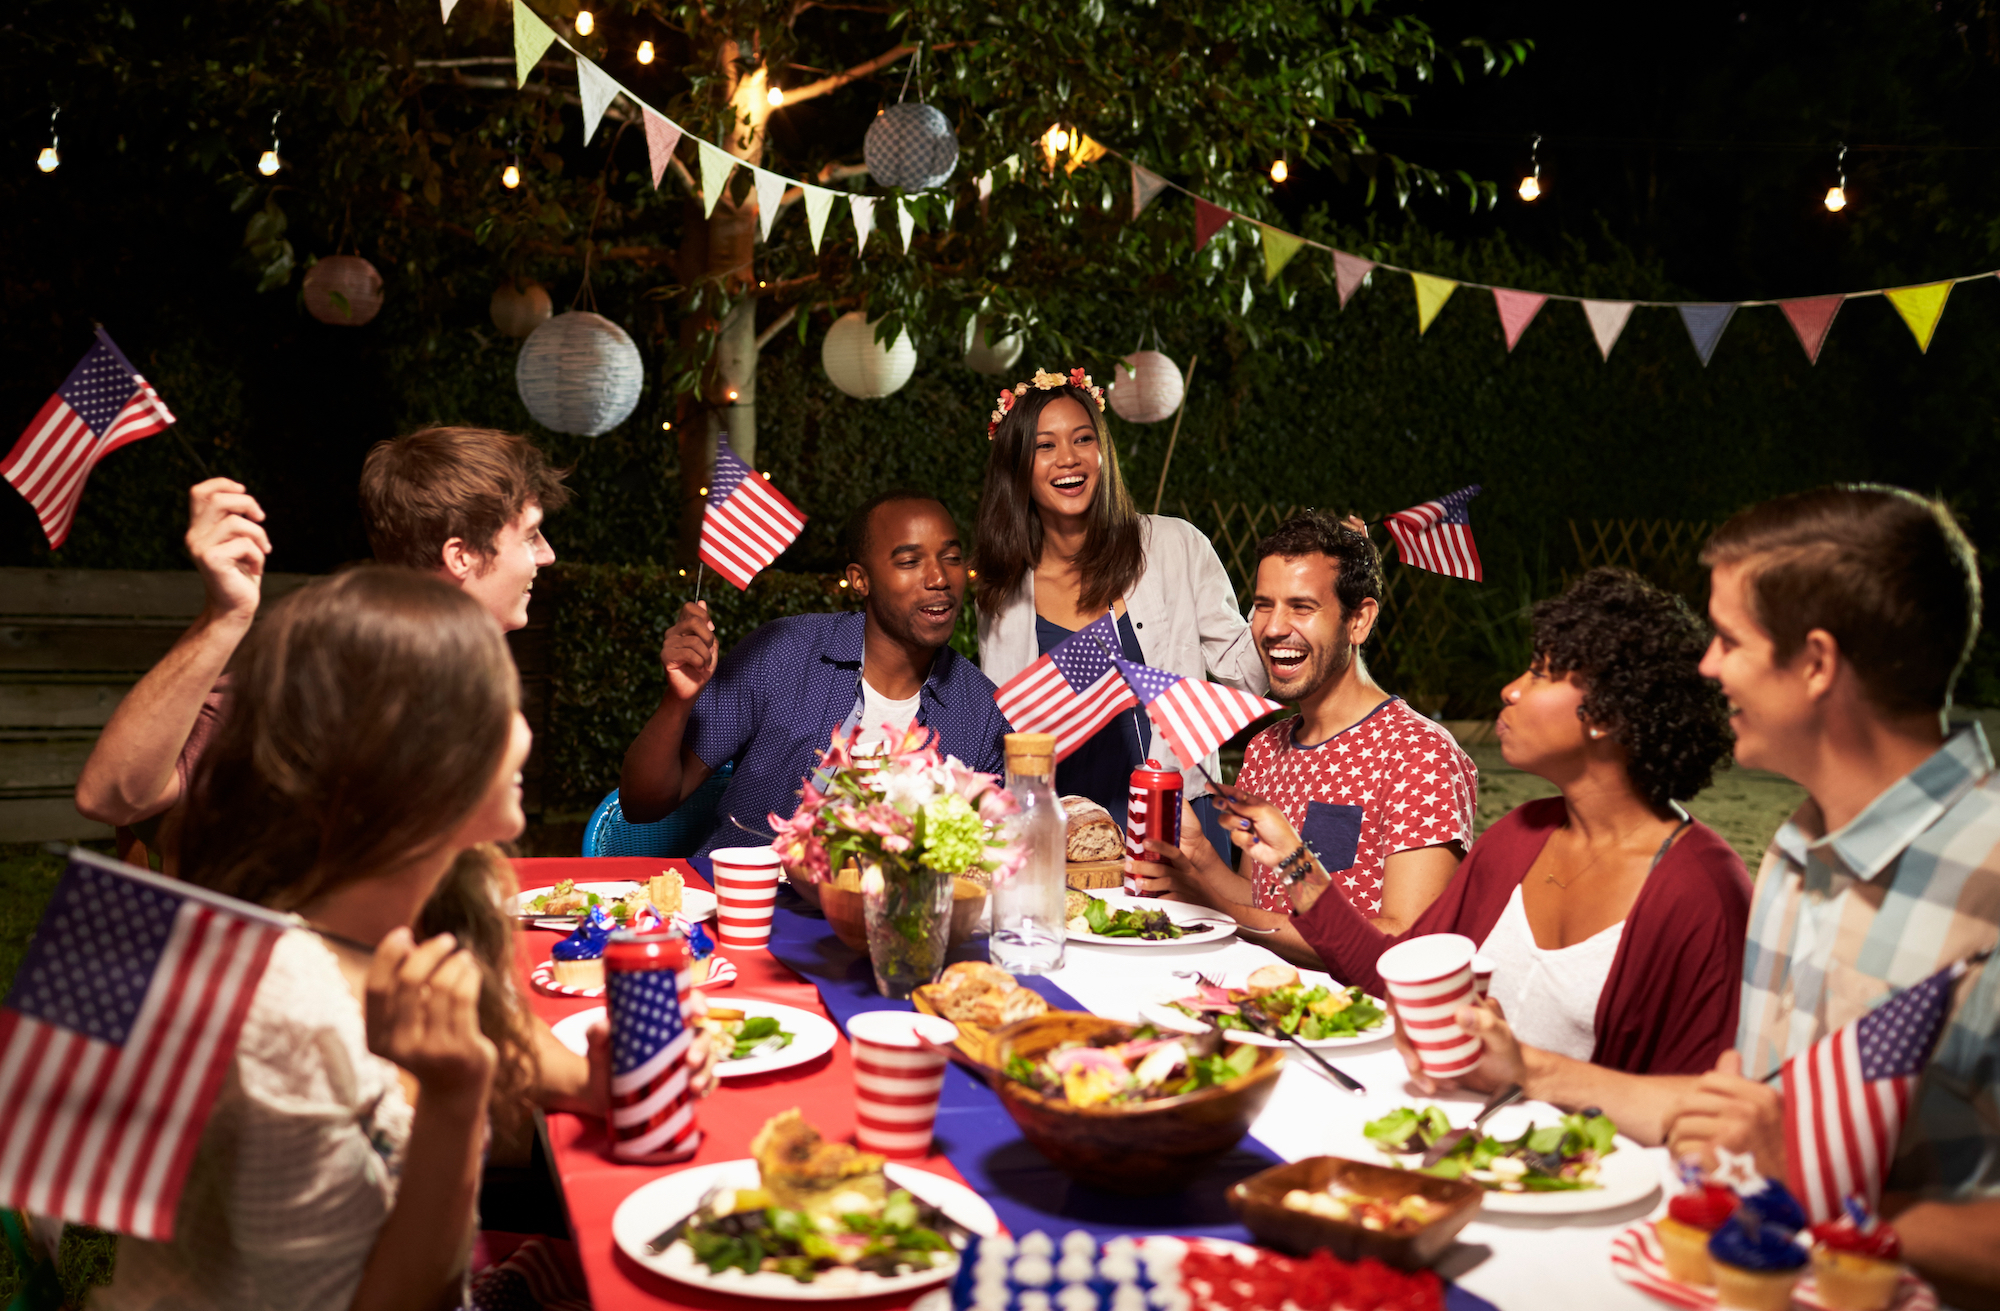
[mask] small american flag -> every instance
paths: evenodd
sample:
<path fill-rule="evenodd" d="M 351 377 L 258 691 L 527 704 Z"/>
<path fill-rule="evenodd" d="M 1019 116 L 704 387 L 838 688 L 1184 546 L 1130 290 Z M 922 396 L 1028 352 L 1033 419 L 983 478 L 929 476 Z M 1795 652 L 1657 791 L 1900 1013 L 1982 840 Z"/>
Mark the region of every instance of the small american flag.
<path fill-rule="evenodd" d="M 1383 522 L 1398 546 L 1401 562 L 1453 577 L 1483 582 L 1483 570 L 1472 536 L 1467 503 L 1482 490 L 1479 485 L 1472 485 L 1441 498 L 1392 514 Z"/>
<path fill-rule="evenodd" d="M 1813 1222 L 1837 1219 L 1848 1195 L 1861 1195 L 1872 1207 L 1878 1199 L 1919 1076 L 1928 1062 L 1946 1018 L 1953 983 L 1967 968 L 1961 961 L 1923 980 L 1785 1063 L 1782 1069 L 1790 1184 Z"/>
<path fill-rule="evenodd" d="M 0 1204 L 162 1242 L 172 1238 L 177 1202 L 213 1103 L 235 1056 L 237 1036 L 275 941 L 291 922 L 281 915 L 83 852 L 73 852 L 0 1011 Z"/>
<path fill-rule="evenodd" d="M 61 548 L 70 530 L 87 476 L 99 460 L 118 448 L 163 430 L 176 420 L 144 378 L 130 364 L 101 328 L 96 329 L 96 342 L 35 417 L 0 466 L 0 473 L 34 508 L 52 549 Z"/>
<path fill-rule="evenodd" d="M 740 589 L 747 589 L 756 574 L 771 564 L 800 535 L 807 517 L 738 457 L 724 436 L 718 438 L 714 472 L 701 528 L 699 558 Z"/>
<path fill-rule="evenodd" d="M 1273 701 L 1203 680 L 1186 678 L 1170 672 L 1118 658 L 1117 667 L 1181 762 L 1192 766 L 1259 717 L 1282 708 Z"/>
<path fill-rule="evenodd" d="M 606 970 L 607 1003 L 611 1017 L 611 1131 L 614 1157 L 653 1160 L 694 1152 L 703 1138 L 695 1123 L 694 1101 L 687 1058 L 694 1031 L 683 1016 L 682 999 L 692 988 L 692 970 L 684 966 L 678 969 Z"/>
<path fill-rule="evenodd" d="M 1016 731 L 1055 733 L 1057 761 L 1065 759 L 1114 717 L 1138 704 L 1131 688 L 1117 674 L 1112 661 L 1120 640 L 1110 612 L 1071 635 L 994 691 L 999 709 Z"/>

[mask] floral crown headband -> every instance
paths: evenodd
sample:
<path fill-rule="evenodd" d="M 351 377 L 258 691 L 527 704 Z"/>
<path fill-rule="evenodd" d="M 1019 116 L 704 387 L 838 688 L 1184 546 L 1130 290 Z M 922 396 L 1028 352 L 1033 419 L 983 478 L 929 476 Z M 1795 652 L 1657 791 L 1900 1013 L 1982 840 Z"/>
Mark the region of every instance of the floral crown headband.
<path fill-rule="evenodd" d="M 1101 388 L 1094 385 L 1089 375 L 1081 368 L 1075 368 L 1066 375 L 1039 369 L 1030 381 L 1018 384 L 1010 390 L 1003 390 L 998 397 L 998 407 L 991 413 L 987 434 L 989 441 L 993 439 L 1001 420 L 1013 407 L 1017 397 L 1023 396 L 1031 386 L 1038 390 L 1050 390 L 1071 385 L 1090 394 L 1101 413 L 1105 407 L 1105 399 Z"/>

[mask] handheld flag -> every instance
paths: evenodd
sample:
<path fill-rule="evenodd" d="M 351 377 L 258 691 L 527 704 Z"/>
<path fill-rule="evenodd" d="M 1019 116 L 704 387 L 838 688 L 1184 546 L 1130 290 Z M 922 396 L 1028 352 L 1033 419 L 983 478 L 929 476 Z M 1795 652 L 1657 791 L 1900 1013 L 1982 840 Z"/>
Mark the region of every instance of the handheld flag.
<path fill-rule="evenodd" d="M 35 417 L 0 466 L 0 474 L 34 507 L 52 549 L 61 548 L 70 530 L 86 479 L 97 463 L 111 451 L 164 430 L 176 420 L 146 380 L 129 363 L 101 327 L 96 330 L 96 342 Z"/>
<path fill-rule="evenodd" d="M 1857 1194 L 1876 1205 L 1919 1076 L 1927 1064 L 1946 1019 L 1954 980 L 1966 971 L 1961 961 L 1925 979 L 1786 1062 L 1782 1068 L 1789 1184 L 1812 1221 L 1837 1219 L 1847 1196 Z"/>
<path fill-rule="evenodd" d="M 172 1238 L 177 1204 L 210 1111 L 235 1055 L 237 1037 L 275 941 L 292 921 L 274 912 L 75 850 L 33 936 L 0 1016 L 0 1204 L 161 1242 Z"/>
<path fill-rule="evenodd" d="M 1180 761 L 1192 766 L 1257 719 L 1282 707 L 1261 697 L 1202 680 L 1188 678 L 1163 670 L 1119 659 L 1114 663 Z"/>
<path fill-rule="evenodd" d="M 715 466 L 701 527 L 699 558 L 740 589 L 746 589 L 757 573 L 770 565 L 800 535 L 807 517 L 736 455 L 724 435 L 717 442 Z"/>
<path fill-rule="evenodd" d="M 994 696 L 999 709 L 1017 731 L 1055 733 L 1057 761 L 1067 757 L 1118 714 L 1139 704 L 1112 664 L 1119 639 L 1112 615 L 1108 613 L 1071 635 L 997 689 Z"/>
<path fill-rule="evenodd" d="M 1448 576 L 1483 582 L 1483 571 L 1470 528 L 1468 502 L 1482 490 L 1479 485 L 1473 485 L 1441 498 L 1389 515 L 1384 522 L 1398 548 L 1401 562 Z"/>

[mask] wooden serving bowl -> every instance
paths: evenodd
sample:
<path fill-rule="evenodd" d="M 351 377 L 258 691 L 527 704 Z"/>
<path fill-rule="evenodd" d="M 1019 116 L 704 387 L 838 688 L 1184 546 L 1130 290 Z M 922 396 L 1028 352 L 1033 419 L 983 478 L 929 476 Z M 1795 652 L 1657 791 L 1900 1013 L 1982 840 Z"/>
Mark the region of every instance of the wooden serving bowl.
<path fill-rule="evenodd" d="M 1078 1107 L 1045 1096 L 994 1071 L 993 1084 L 1026 1139 L 1060 1169 L 1079 1181 L 1113 1192 L 1140 1196 L 1181 1186 L 1239 1142 L 1271 1096 L 1283 1067 L 1284 1050 L 1260 1047 L 1258 1061 L 1246 1076 L 1182 1096 L 1121 1105 Z M 1034 1061 L 1061 1043 L 1130 1035 L 1135 1026 L 1089 1014 L 1059 1011 L 1017 1022 L 996 1032 L 993 1048 L 996 1066 L 1002 1067 L 1013 1054 Z"/>
<path fill-rule="evenodd" d="M 1451 1245 L 1457 1233 L 1480 1212 L 1484 1191 L 1477 1183 L 1461 1179 L 1446 1179 L 1376 1164 L 1323 1156 L 1277 1166 L 1238 1182 L 1228 1190 L 1227 1199 L 1260 1244 L 1299 1256 L 1321 1248 L 1348 1262 L 1371 1256 L 1406 1271 L 1429 1267 Z M 1321 1191 L 1330 1187 L 1372 1198 L 1397 1199 L 1415 1193 L 1449 1209 L 1419 1229 L 1405 1233 L 1390 1233 L 1284 1206 L 1283 1197 L 1291 1190 Z"/>

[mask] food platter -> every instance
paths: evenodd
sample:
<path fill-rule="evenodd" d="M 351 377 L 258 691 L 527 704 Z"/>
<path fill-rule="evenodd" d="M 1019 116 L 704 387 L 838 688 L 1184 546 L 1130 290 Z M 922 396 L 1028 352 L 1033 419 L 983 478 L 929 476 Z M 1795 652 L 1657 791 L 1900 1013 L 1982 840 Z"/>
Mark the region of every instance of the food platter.
<path fill-rule="evenodd" d="M 518 918 L 536 921 L 539 927 L 544 920 L 549 926 L 574 925 L 581 917 L 577 915 L 548 915 L 530 905 L 536 897 L 551 892 L 550 886 L 522 890 L 517 896 L 515 913 Z M 605 901 L 614 901 L 645 893 L 646 885 L 632 880 L 606 882 L 576 882 L 573 887 L 578 893 L 595 894 Z M 683 889 L 681 913 L 691 920 L 702 921 L 714 916 L 717 906 L 715 894 L 710 891 L 689 887 Z"/>
<path fill-rule="evenodd" d="M 932 1269 L 889 1276 L 843 1268 L 825 1272 L 808 1284 L 767 1270 L 752 1274 L 732 1269 L 714 1273 L 696 1261 L 686 1241 L 677 1241 L 657 1255 L 648 1248 L 648 1242 L 694 1212 L 712 1189 L 757 1187 L 761 1176 L 756 1160 L 744 1159 L 684 1170 L 658 1179 L 636 1190 L 620 1204 L 611 1221 L 614 1241 L 627 1257 L 650 1271 L 680 1283 L 714 1293 L 781 1301 L 836 1301 L 910 1292 L 948 1281 L 959 1269 L 956 1255 Z M 972 1233 L 987 1237 L 999 1231 L 999 1222 L 991 1207 L 976 1193 L 959 1182 L 903 1165 L 889 1164 L 884 1168 L 889 1183 L 932 1205 Z"/>
<path fill-rule="evenodd" d="M 1184 929 L 1183 937 L 1153 940 L 1130 937 L 1109 937 L 1071 929 L 1065 936 L 1070 943 L 1123 948 L 1170 948 L 1207 945 L 1224 941 L 1235 935 L 1237 922 L 1219 911 L 1188 903 L 1108 892 L 1091 892 L 1091 897 L 1104 902 L 1112 911 L 1133 910 L 1164 912 L 1176 926 Z"/>
<path fill-rule="evenodd" d="M 1172 1002 L 1193 995 L 1195 980 L 1160 987 L 1137 1009 L 1141 1018 L 1165 1030 L 1192 1033 L 1205 1031 L 1210 1024 L 1173 1007 Z M 1392 1038 L 1394 1030 L 1386 1001 L 1371 996 L 1367 999 L 1384 1012 L 1383 1018 L 1373 1027 L 1353 1035 L 1299 1040 L 1303 1046 L 1318 1051 L 1371 1045 Z M 1222 1032 L 1225 1040 L 1254 1046 L 1275 1047 L 1291 1046 L 1289 1040 L 1247 1030 L 1227 1029 Z M 1330 975 L 1320 971 L 1300 970 L 1299 981 L 1305 987 L 1339 988 Z M 1243 989 L 1249 970 L 1239 969 L 1216 976 L 1221 986 L 1231 989 Z"/>
<path fill-rule="evenodd" d="M 748 1016 L 768 1016 L 778 1020 L 782 1030 L 793 1034 L 793 1041 L 783 1049 L 738 1060 L 718 1060 L 715 1069 L 719 1078 L 740 1078 L 793 1068 L 818 1059 L 838 1045 L 839 1031 L 824 1017 L 802 1009 L 770 1002 L 745 1000 L 730 1002 L 731 1009 L 742 1011 Z M 579 1055 L 587 1054 L 586 1034 L 591 1026 L 606 1017 L 606 1008 L 596 1007 L 567 1016 L 550 1027 L 556 1039 Z"/>
<path fill-rule="evenodd" d="M 1667 1272 L 1663 1252 L 1652 1222 L 1644 1221 L 1626 1228 L 1612 1240 L 1610 1257 L 1614 1272 L 1628 1284 L 1665 1303 L 1691 1311 L 1707 1311 L 1717 1305 L 1716 1289 L 1674 1280 Z M 1890 1311 L 1936 1311 L 1939 1304 L 1934 1288 L 1912 1272 L 1904 1270 L 1890 1305 Z M 1791 1304 L 1815 1311 L 1832 1311 L 1820 1294 L 1810 1273 L 1792 1288 Z"/>

